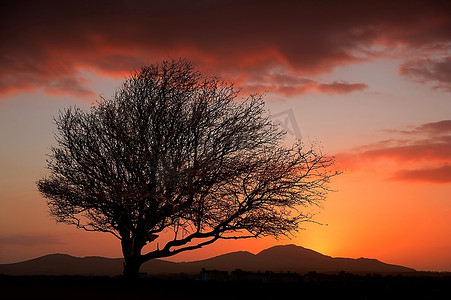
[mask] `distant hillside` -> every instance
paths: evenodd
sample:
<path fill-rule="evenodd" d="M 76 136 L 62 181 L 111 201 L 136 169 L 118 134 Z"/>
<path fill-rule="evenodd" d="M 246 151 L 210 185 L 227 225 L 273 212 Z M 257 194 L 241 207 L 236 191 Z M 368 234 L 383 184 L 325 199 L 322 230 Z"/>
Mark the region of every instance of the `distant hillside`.
<path fill-rule="evenodd" d="M 231 271 L 237 269 L 252 271 L 295 272 L 302 274 L 312 271 L 327 273 L 337 273 L 341 271 L 352 273 L 400 273 L 416 271 L 413 269 L 384 263 L 374 259 L 361 258 L 357 259 L 343 258 L 335 258 L 295 245 L 285 245 L 268 248 L 255 255 L 244 251 L 230 253 L 199 261 L 178 263 L 155 259 L 142 265 L 141 271 L 151 274 L 193 273 L 197 273 L 203 268 Z M 11 275 L 91 275 L 114 276 L 122 273 L 123 259 L 112 259 L 100 257 L 87 257 L 81 258 L 63 254 L 53 254 L 26 261 L 10 264 L 0 264 L 0 273 Z"/>
<path fill-rule="evenodd" d="M 262 251 L 255 255 L 248 252 L 235 252 L 226 254 L 200 261 L 184 263 L 185 270 L 190 271 L 200 270 L 203 267 L 207 269 L 214 269 L 231 271 L 239 268 L 248 271 L 271 271 L 276 272 L 285 271 L 296 272 L 302 274 L 312 271 L 327 273 L 337 273 L 341 271 L 352 273 L 397 273 L 412 272 L 416 270 L 410 268 L 394 265 L 384 263 L 374 259 L 361 258 L 357 259 L 343 258 L 333 258 L 303 247 L 294 245 L 284 245 L 282 246 L 275 246 Z M 147 270 L 145 265 L 142 270 Z"/>
<path fill-rule="evenodd" d="M 87 257 L 81 258 L 63 254 L 51 254 L 23 262 L 8 264 L 0 264 L 0 274 L 15 275 L 58 275 L 113 276 L 120 275 L 123 270 L 123 258 L 118 258 L 114 259 L 101 257 Z M 161 260 L 153 260 L 145 264 L 145 267 L 156 271 L 151 273 L 180 273 L 177 263 Z"/>

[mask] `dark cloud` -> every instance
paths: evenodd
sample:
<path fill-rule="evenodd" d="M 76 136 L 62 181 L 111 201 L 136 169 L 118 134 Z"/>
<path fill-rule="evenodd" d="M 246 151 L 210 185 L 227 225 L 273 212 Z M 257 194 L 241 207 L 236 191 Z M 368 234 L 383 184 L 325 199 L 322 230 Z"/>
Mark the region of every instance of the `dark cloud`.
<path fill-rule="evenodd" d="M 451 93 L 451 57 L 442 57 L 444 58 L 432 59 L 426 58 L 408 61 L 399 67 L 399 72 L 400 74 L 411 78 L 417 81 L 424 83 L 428 83 L 432 82 L 435 88 L 443 90 Z"/>
<path fill-rule="evenodd" d="M 403 170 L 396 173 L 391 179 L 393 180 L 406 181 L 421 182 L 440 183 L 442 184 L 451 182 L 451 165 L 445 165 L 445 166 L 422 169 L 408 170 Z"/>
<path fill-rule="evenodd" d="M 0 236 L 0 245 L 10 245 L 29 246 L 49 244 L 60 244 L 61 242 L 60 238 L 57 237 L 52 235 L 11 235 L 9 236 Z"/>
<path fill-rule="evenodd" d="M 431 136 L 437 141 L 442 140 L 442 142 L 447 142 L 447 140 L 451 139 L 451 120 L 442 120 L 440 121 L 427 123 L 417 126 L 410 130 L 392 130 L 394 129 L 386 130 L 382 130 L 388 133 L 400 133 L 405 135 L 414 137 L 422 135 Z"/>
<path fill-rule="evenodd" d="M 426 133 L 436 135 L 451 135 L 451 120 L 443 120 L 441 121 L 429 123 L 424 124 L 415 128 L 414 132 Z"/>
<path fill-rule="evenodd" d="M 267 91 L 279 94 L 288 97 L 303 94 L 310 92 L 319 92 L 333 94 L 345 94 L 357 91 L 361 91 L 367 88 L 367 85 L 362 83 L 350 83 L 343 81 L 341 82 L 323 83 L 310 79 L 288 74 L 277 73 L 275 74 L 258 74 L 241 79 L 238 83 L 246 89 L 246 91 L 257 92 Z"/>
<path fill-rule="evenodd" d="M 365 61 L 381 54 L 374 50 L 374 45 L 389 49 L 401 46 L 414 49 L 446 44 L 451 38 L 450 1 L 304 1 L 207 1 L 203 0 L 183 1 L 45 1 L 3 1 L 0 11 L 0 94 L 11 93 L 42 88 L 50 92 L 60 93 L 64 91 L 81 96 L 90 95 L 89 84 L 80 77 L 81 70 L 86 70 L 114 76 L 125 76 L 134 68 L 169 57 L 187 57 L 207 70 L 238 82 L 250 74 L 270 74 L 281 68 L 288 74 L 306 78 L 331 71 L 338 66 Z M 315 90 L 322 92 L 346 92 L 365 88 L 363 82 L 353 86 L 322 83 Z M 287 85 L 275 86 L 276 92 L 287 95 L 302 93 L 309 89 L 308 85 Z"/>

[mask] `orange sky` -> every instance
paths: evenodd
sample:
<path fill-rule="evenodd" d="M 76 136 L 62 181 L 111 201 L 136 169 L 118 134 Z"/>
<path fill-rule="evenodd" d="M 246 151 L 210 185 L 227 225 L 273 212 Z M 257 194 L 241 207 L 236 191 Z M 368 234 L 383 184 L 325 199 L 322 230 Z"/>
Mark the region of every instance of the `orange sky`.
<path fill-rule="evenodd" d="M 65 225 L 57 224 L 48 216 L 45 200 L 37 192 L 35 181 L 46 174 L 45 155 L 53 142 L 53 117 L 61 109 L 76 105 L 86 108 L 101 95 L 108 97 L 132 69 L 170 57 L 187 57 L 203 72 L 221 76 L 243 88 L 243 93 L 266 92 L 267 107 L 282 123 L 287 120 L 296 124 L 305 143 L 320 142 L 325 153 L 336 155 L 338 167 L 346 171 L 331 182 L 337 192 L 330 194 L 322 210 L 318 210 L 317 221 L 328 225 L 306 224 L 306 228 L 290 240 L 269 238 L 241 241 L 222 241 L 204 249 L 175 256 L 172 260 L 188 260 L 204 258 L 229 251 L 244 250 L 255 252 L 276 244 L 295 243 L 333 256 L 374 258 L 423 270 L 451 270 L 451 46 L 451 6 L 448 1 L 347 1 L 336 4 L 332 1 L 242 1 L 238 2 L 178 1 L 150 5 L 144 1 L 119 5 L 108 1 L 88 2 L 31 1 L 27 4 L 11 1 L 0 8 L 0 207 L 0 263 L 18 261 L 56 252 L 78 255 L 120 256 L 119 241 L 105 234 L 87 233 Z M 291 120 L 287 111 L 296 118 Z"/>

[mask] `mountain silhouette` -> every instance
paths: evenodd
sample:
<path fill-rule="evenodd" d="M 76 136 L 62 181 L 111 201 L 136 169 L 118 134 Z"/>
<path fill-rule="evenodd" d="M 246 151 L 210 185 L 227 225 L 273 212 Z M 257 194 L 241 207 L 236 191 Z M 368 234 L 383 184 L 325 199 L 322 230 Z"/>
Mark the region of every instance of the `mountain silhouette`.
<path fill-rule="evenodd" d="M 384 263 L 375 259 L 361 258 L 357 259 L 343 258 L 334 258 L 300 246 L 292 245 L 285 245 L 272 247 L 255 254 L 244 251 L 234 252 L 199 261 L 187 262 L 171 262 L 159 259 L 152 260 L 143 264 L 140 271 L 153 275 L 161 274 L 192 273 L 198 273 L 202 268 L 229 271 L 239 269 L 250 271 L 296 272 L 300 274 L 304 274 L 313 271 L 321 273 L 337 273 L 341 271 L 363 274 L 372 273 L 399 273 L 414 272 L 414 269 L 401 266 Z M 81 258 L 63 254 L 52 254 L 18 263 L 0 264 L 0 274 L 15 275 L 89 275 L 110 276 L 121 275 L 123 266 L 123 259 L 115 259 L 99 257 L 87 257 Z"/>

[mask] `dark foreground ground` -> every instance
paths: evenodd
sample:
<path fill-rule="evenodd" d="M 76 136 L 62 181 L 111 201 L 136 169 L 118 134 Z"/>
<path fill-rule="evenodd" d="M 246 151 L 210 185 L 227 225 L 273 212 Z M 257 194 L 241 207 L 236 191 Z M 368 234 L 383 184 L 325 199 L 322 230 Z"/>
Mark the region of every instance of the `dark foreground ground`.
<path fill-rule="evenodd" d="M 326 299 L 451 299 L 451 275 L 443 274 L 404 276 L 391 276 L 369 275 L 363 276 L 347 274 L 333 275 L 311 274 L 301 276 L 297 282 L 263 282 L 241 281 L 201 281 L 194 278 L 185 277 L 169 278 L 146 278 L 131 282 L 121 278 L 65 276 L 12 276 L 0 275 L 0 299 L 56 299 L 60 300 L 73 299 L 197 299 Z"/>

